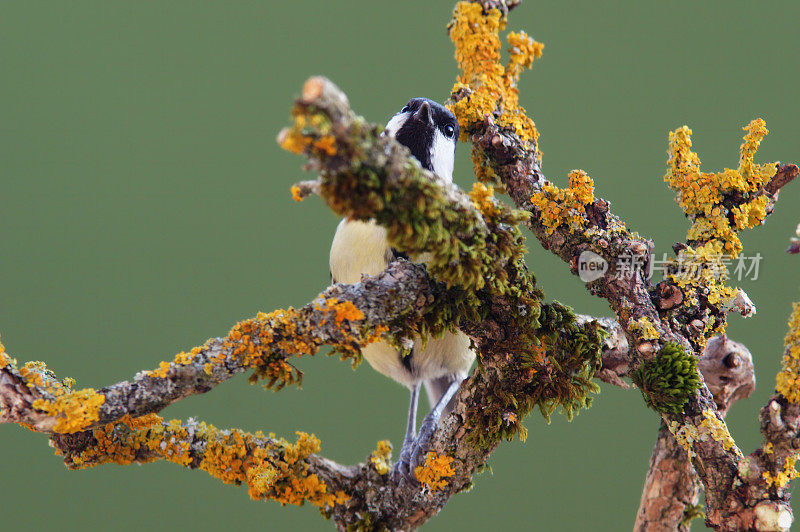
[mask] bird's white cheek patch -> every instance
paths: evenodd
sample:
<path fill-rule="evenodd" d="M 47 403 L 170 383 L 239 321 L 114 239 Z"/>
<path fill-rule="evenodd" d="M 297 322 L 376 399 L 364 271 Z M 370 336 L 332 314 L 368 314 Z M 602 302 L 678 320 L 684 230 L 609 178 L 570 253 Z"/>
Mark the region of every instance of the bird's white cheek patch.
<path fill-rule="evenodd" d="M 455 142 L 455 139 L 449 139 L 437 129 L 435 129 L 433 141 L 430 152 L 431 163 L 434 173 L 451 184 L 453 180 Z"/>
<path fill-rule="evenodd" d="M 404 125 L 407 120 L 409 116 L 408 111 L 403 113 L 399 113 L 393 116 L 387 124 L 385 129 L 384 134 L 395 137 L 398 130 Z"/>

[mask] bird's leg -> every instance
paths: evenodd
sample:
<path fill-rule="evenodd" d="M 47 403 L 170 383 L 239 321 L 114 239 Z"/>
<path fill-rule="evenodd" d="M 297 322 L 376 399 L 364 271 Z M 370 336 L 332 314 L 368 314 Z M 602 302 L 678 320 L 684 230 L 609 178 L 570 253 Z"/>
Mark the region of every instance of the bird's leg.
<path fill-rule="evenodd" d="M 396 478 L 400 476 L 408 476 L 415 439 L 416 427 L 416 417 L 420 387 L 419 382 L 411 387 L 411 394 L 406 432 L 398 460 L 394 466 L 393 474 Z"/>
<path fill-rule="evenodd" d="M 423 420 L 419 433 L 414 443 L 411 455 L 409 468 L 412 472 L 415 467 L 421 465 L 424 457 L 424 453 L 428 448 L 432 437 L 438 425 L 441 416 L 450 401 L 459 389 L 462 380 L 458 378 L 454 378 L 440 399 Z"/>

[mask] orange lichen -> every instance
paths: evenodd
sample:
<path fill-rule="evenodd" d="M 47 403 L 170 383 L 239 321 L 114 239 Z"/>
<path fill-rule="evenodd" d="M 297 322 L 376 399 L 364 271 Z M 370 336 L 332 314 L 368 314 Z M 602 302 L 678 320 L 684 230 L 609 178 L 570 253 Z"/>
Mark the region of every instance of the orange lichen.
<path fill-rule="evenodd" d="M 0 367 L 4 367 L 12 363 L 11 359 L 5 354 L 6 350 L 4 345 L 0 341 Z"/>
<path fill-rule="evenodd" d="M 445 478 L 452 477 L 455 473 L 452 467 L 453 458 L 445 455 L 440 455 L 433 451 L 427 452 L 425 464 L 415 468 L 415 477 L 431 491 L 437 491 L 446 487 L 448 482 Z"/>
<path fill-rule="evenodd" d="M 331 135 L 325 135 L 314 141 L 313 146 L 317 149 L 323 151 L 326 155 L 332 156 L 337 153 L 336 143 L 335 138 Z"/>
<path fill-rule="evenodd" d="M 283 129 L 279 134 L 277 140 L 280 147 L 290 152 L 300 154 L 306 152 L 321 155 L 331 156 L 337 153 L 336 139 L 330 132 L 330 122 L 324 114 L 315 112 L 299 107 L 294 107 L 293 114 L 294 123 L 292 127 Z"/>
<path fill-rule="evenodd" d="M 388 473 L 391 469 L 391 463 L 392 447 L 390 442 L 386 440 L 382 440 L 377 443 L 377 449 L 371 454 L 369 459 L 379 474 L 383 475 Z"/>
<path fill-rule="evenodd" d="M 135 462 L 144 463 L 162 459 L 185 466 L 197 467 L 225 483 L 247 484 L 249 495 L 255 499 L 272 499 L 284 504 L 302 504 L 305 500 L 325 509 L 344 502 L 350 497 L 340 491 L 330 493 L 327 485 L 315 474 L 308 472 L 307 457 L 320 449 L 319 440 L 312 435 L 298 432 L 298 440 L 293 445 L 283 440 L 275 441 L 267 440 L 259 432 L 255 435 L 238 430 L 220 430 L 209 424 L 191 422 L 185 425 L 176 419 L 165 423 L 155 416 L 144 416 L 133 420 L 128 419 L 96 429 L 92 432 L 94 440 L 84 451 L 69 457 L 75 467 L 88 467 L 109 463 L 125 465 Z"/>
<path fill-rule="evenodd" d="M 537 142 L 539 134 L 534 123 L 519 104 L 517 82 L 522 70 L 530 67 L 534 59 L 541 56 L 544 45 L 537 42 L 523 32 L 509 34 L 509 63 L 504 67 L 500 62 L 502 45 L 498 34 L 505 26 L 505 19 L 497 9 L 492 9 L 485 13 L 479 3 L 459 2 L 455 8 L 453 20 L 448 28 L 450 37 L 455 45 L 455 56 L 461 72 L 452 92 L 459 97 L 457 102 L 448 106 L 457 118 L 461 127 L 461 140 L 467 140 L 470 132 L 477 124 L 490 117 L 500 126 L 514 132 L 526 147 L 532 142 Z"/>
<path fill-rule="evenodd" d="M 99 419 L 99 410 L 106 400 L 104 395 L 96 393 L 94 389 L 88 388 L 58 397 L 54 400 L 38 399 L 33 402 L 34 408 L 56 418 L 56 422 L 53 429 L 56 433 L 73 433 L 84 429 Z"/>
<path fill-rule="evenodd" d="M 280 147 L 290 152 L 298 154 L 302 153 L 311 143 L 308 138 L 305 137 L 296 131 L 284 130 L 278 140 Z"/>
<path fill-rule="evenodd" d="M 223 365 L 232 358 L 242 365 L 256 370 L 250 379 L 251 383 L 266 378 L 268 388 L 275 386 L 277 390 L 287 385 L 301 382 L 302 374 L 284 359 L 290 356 L 315 355 L 323 341 L 310 333 L 301 333 L 308 328 L 308 315 L 291 307 L 287 309 L 279 309 L 268 314 L 260 312 L 253 318 L 241 321 L 231 329 L 220 345 L 211 340 L 186 352 L 179 352 L 171 362 L 161 362 L 157 368 L 148 374 L 155 378 L 166 378 L 169 371 L 179 370 L 181 366 L 200 362 L 205 375 L 213 375 L 215 366 Z M 377 340 L 388 328 L 380 326 L 362 330 L 352 324 L 365 318 L 364 313 L 350 301 L 339 301 L 335 298 L 318 298 L 314 305 L 315 310 L 329 314 L 342 336 L 340 346 L 342 351 L 356 352 L 355 346 L 368 344 Z M 197 360 L 201 354 L 207 358 Z"/>
<path fill-rule="evenodd" d="M 541 222 L 547 229 L 548 234 L 552 234 L 560 225 L 566 225 L 572 233 L 582 226 L 586 218 L 586 206 L 594 202 L 594 185 L 592 180 L 583 170 L 573 170 L 569 175 L 569 188 L 561 189 L 554 185 L 546 184 L 531 197 L 532 204 L 539 209 Z"/>
<path fill-rule="evenodd" d="M 28 361 L 19 370 L 20 374 L 26 382 L 26 384 L 40 387 L 45 386 L 44 377 L 44 373 L 46 370 L 46 366 L 43 362 L 37 361 Z"/>
<path fill-rule="evenodd" d="M 341 325 L 343 321 L 361 320 L 365 317 L 362 311 L 356 307 L 353 303 L 349 301 L 339 302 L 337 298 L 326 298 L 323 305 L 319 303 L 315 303 L 315 309 L 324 312 L 332 312 L 334 315 L 334 320 L 337 325 Z"/>
<path fill-rule="evenodd" d="M 773 486 L 779 489 L 784 487 L 793 479 L 800 477 L 800 473 L 794 468 L 798 456 L 787 456 L 783 462 L 782 469 L 773 473 L 764 471 L 762 475 L 766 482 L 768 488 Z"/>
<path fill-rule="evenodd" d="M 785 351 L 782 363 L 782 368 L 777 377 L 776 390 L 790 402 L 796 404 L 800 403 L 800 303 L 793 303 L 793 311 L 788 322 L 789 329 L 785 339 Z"/>
<path fill-rule="evenodd" d="M 299 202 L 303 201 L 304 197 L 301 190 L 299 186 L 295 185 L 293 185 L 290 190 L 291 190 L 292 197 L 294 201 Z"/>
<path fill-rule="evenodd" d="M 117 422 L 127 425 L 130 429 L 138 429 L 153 426 L 163 422 L 163 418 L 154 413 L 150 413 L 137 417 L 131 417 L 128 413 Z"/>

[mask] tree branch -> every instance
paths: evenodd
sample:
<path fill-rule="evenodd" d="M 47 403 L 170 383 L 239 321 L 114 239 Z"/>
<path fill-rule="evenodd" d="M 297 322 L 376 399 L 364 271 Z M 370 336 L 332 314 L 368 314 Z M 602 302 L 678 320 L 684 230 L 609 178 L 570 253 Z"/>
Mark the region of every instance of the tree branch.
<path fill-rule="evenodd" d="M 666 426 L 662 424 L 660 428 L 647 473 L 639 509 L 634 527 L 635 531 L 665 532 L 677 530 L 689 532 L 691 519 L 703 515 L 699 503 L 701 485 L 686 451 L 678 442 Z M 717 405 L 720 415 L 724 416 L 736 400 L 749 397 L 755 387 L 755 373 L 751 354 L 744 345 L 730 340 L 724 335 L 710 339 L 698 362 L 698 367 Z"/>
<path fill-rule="evenodd" d="M 536 405 L 546 416 L 559 406 L 570 415 L 590 402 L 587 394 L 597 389 L 591 378 L 600 361 L 602 335 L 596 322 L 577 322 L 570 310 L 559 304 L 540 304 L 541 295 L 522 262 L 522 239 L 516 231 L 517 214 L 501 206 L 480 186 L 470 199 L 454 188 L 446 188 L 411 159 L 409 152 L 350 112 L 345 98 L 332 83 L 314 77 L 306 86 L 295 117 L 316 124 L 319 129 L 296 135 L 290 131 L 282 135 L 283 144 L 298 142 L 321 174 L 320 194 L 331 204 L 356 216 L 361 205 L 372 205 L 373 211 L 360 213 L 390 225 L 390 237 L 400 250 L 420 254 L 435 250 L 429 268 L 443 283 L 431 283 L 420 266 L 396 262 L 383 274 L 354 285 L 335 285 L 300 310 L 279 311 L 239 323 L 225 339 L 216 339 L 132 380 L 105 389 L 74 392 L 42 367 L 27 365 L 17 371 L 6 355 L 0 362 L 7 380 L 0 388 L 2 421 L 26 423 L 35 430 L 71 434 L 53 438 L 70 465 L 115 462 L 117 449 L 135 449 L 131 462 L 173 457 L 162 447 L 164 423 L 131 434 L 127 413 L 137 419 L 189 394 L 208 391 L 214 384 L 252 367 L 255 376 L 281 386 L 299 378 L 286 361 L 290 355 L 310 355 L 327 342 L 357 359 L 357 348 L 382 335 L 401 344 L 406 336 L 440 332 L 456 323 L 473 338 L 480 353 L 479 369 L 463 384 L 454 413 L 442 423 L 433 440 L 431 454 L 414 481 L 393 482 L 387 472 L 388 450 L 384 444 L 364 465 L 348 469 L 313 457 L 328 468 L 313 471 L 325 485 L 312 493 L 343 492 L 348 498 L 324 504 L 341 528 L 360 523 L 397 530 L 417 526 L 438 512 L 451 496 L 470 485 L 472 477 L 503 438 L 526 434 L 521 420 Z M 167 450 L 174 440 L 187 449 L 201 448 L 209 439 L 196 440 L 201 430 L 171 422 Z M 206 458 L 191 454 L 175 458 L 200 467 Z M 408 239 L 404 225 L 414 218 L 414 235 L 428 235 L 427 239 Z M 375 188 L 361 188 L 376 172 L 382 175 Z M 471 289 L 445 282 L 463 277 Z M 297 471 L 284 480 L 307 482 Z M 351 161 L 354 147 L 359 147 L 356 164 Z M 253 442 L 253 447 L 269 446 L 269 442 Z M 257 459 L 248 469 L 262 467 Z M 367 172 L 354 180 L 353 172 Z"/>
<path fill-rule="evenodd" d="M 110 463 L 122 465 L 147 463 L 163 459 L 189 468 L 202 470 L 226 483 L 246 484 L 253 499 L 272 499 L 284 504 L 300 504 L 307 500 L 325 512 L 350 499 L 345 490 L 351 487 L 348 483 L 355 475 L 358 468 L 346 468 L 312 453 L 319 451 L 320 443 L 315 437 L 298 431 L 298 440 L 293 444 L 257 433 L 251 434 L 236 429 L 220 430 L 211 425 L 191 419 L 186 422 L 175 420 L 166 423 L 158 416 L 151 414 L 137 418 L 126 417 L 119 422 L 88 431 L 71 434 L 52 434 L 50 441 L 70 469 L 80 469 Z"/>
<path fill-rule="evenodd" d="M 71 384 L 60 381 L 40 363 L 29 363 L 17 369 L 8 356 L 0 354 L 0 422 L 24 423 L 41 432 L 69 433 L 95 428 L 118 421 L 125 416 L 135 417 L 158 412 L 170 404 L 185 397 L 206 392 L 227 379 L 249 370 L 255 370 L 251 379 L 268 379 L 268 386 L 290 384 L 301 377 L 286 361 L 292 356 L 313 355 L 321 345 L 331 345 L 358 359 L 358 348 L 386 332 L 392 333 L 417 322 L 435 301 L 434 286 L 421 266 L 398 260 L 381 274 L 352 285 L 332 285 L 310 303 L 298 310 L 291 308 L 257 316 L 236 325 L 226 337 L 214 338 L 186 353 L 179 353 L 171 363 L 164 362 L 157 370 L 140 372 L 130 381 L 124 381 L 95 391 L 91 389 L 72 391 Z"/>
<path fill-rule="evenodd" d="M 449 27 L 462 73 L 453 92 L 451 108 L 458 118 L 464 135 L 472 142 L 478 178 L 505 187 L 516 206 L 532 214 L 529 226 L 542 245 L 568 263 L 573 273 L 577 273 L 582 253 L 589 251 L 606 260 L 609 267 L 604 276 L 586 284 L 591 293 L 607 299 L 631 345 L 632 369 L 639 369 L 659 358 L 671 341 L 691 357 L 693 349 L 701 349 L 715 328 L 724 327 L 726 314 L 734 305 L 734 298 L 749 301 L 742 294 L 721 285 L 707 275 L 698 283 L 688 283 L 673 276 L 680 291 L 689 291 L 695 302 L 664 311 L 659 291 L 652 291 L 649 278 L 638 271 L 627 276 L 618 265 L 624 260 L 647 265 L 654 243 L 627 230 L 622 222 L 609 211 L 609 202 L 595 197 L 593 184 L 583 171 L 571 172 L 569 189 L 558 189 L 547 180 L 541 170 L 537 144 L 538 132 L 519 104 L 515 83 L 522 66 L 529 66 L 543 47 L 523 34 L 509 34 L 510 58 L 508 66 L 499 65 L 501 13 L 459 3 L 454 19 Z M 663 420 L 688 450 L 706 488 L 710 525 L 723 527 L 733 493 L 741 454 L 731 438 L 707 387 L 703 383 L 674 406 L 682 413 L 662 413 Z M 776 177 L 777 166 L 755 165 L 751 158 L 766 131 L 762 124 L 751 123 L 742 148 L 739 175 L 757 189 L 755 193 L 723 195 L 729 174 L 719 173 L 709 185 L 717 194 L 707 194 L 706 206 L 715 201 L 729 213 L 752 212 L 752 219 L 718 220 L 729 232 L 718 237 L 697 232 L 680 250 L 696 251 L 709 241 L 721 247 L 723 238 L 735 250 L 735 231 L 744 226 L 759 225 L 771 210 L 776 190 L 788 180 Z M 696 173 L 696 157 L 688 148 L 690 131 L 686 127 L 676 133 L 672 163 L 680 175 Z M 788 165 L 781 176 L 794 174 L 797 169 Z M 699 260 L 706 265 L 714 262 L 704 255 Z M 671 184 L 684 186 L 677 175 Z M 691 205 L 682 204 L 688 215 Z"/>
<path fill-rule="evenodd" d="M 336 213 L 353 219 L 374 220 L 387 229 L 390 244 L 428 267 L 398 261 L 382 274 L 353 285 L 333 285 L 305 307 L 262 314 L 237 324 L 226 337 L 213 339 L 154 370 L 101 390 L 72 390 L 73 382 L 58 379 L 39 362 L 17 367 L 0 346 L 0 422 L 16 422 L 47 434 L 70 467 L 164 459 L 205 470 L 226 482 L 247 483 L 252 496 L 293 503 L 308 500 L 333 517 L 340 528 L 413 529 L 437 513 L 452 495 L 466 488 L 502 439 L 526 433 L 521 420 L 536 406 L 546 418 L 558 407 L 570 416 L 591 402 L 595 375 L 619 386 L 630 375 L 668 428 L 657 446 L 643 503 L 643 523 L 658 514 L 674 521 L 694 496 L 694 483 L 677 446 L 684 450 L 704 484 L 709 508 L 707 523 L 719 529 L 783 529 L 791 521 L 787 485 L 799 447 L 798 338 L 788 337 L 783 382 L 762 414 L 763 447 L 746 458 L 740 454 L 721 417 L 745 385 L 730 390 L 732 367 L 719 374 L 719 359 L 700 360 L 705 382 L 697 376 L 695 355 L 725 323 L 727 312 L 737 307 L 749 311 L 747 296 L 709 274 L 692 281 L 676 270 L 658 287 L 641 271 L 624 272 L 621 259 L 648 262 L 654 243 L 629 231 L 594 192 L 594 184 L 584 171 L 571 172 L 569 188 L 559 189 L 542 175 L 535 126 L 518 103 L 517 79 L 544 48 L 523 33 L 511 33 L 508 65 L 501 65 L 499 32 L 516 0 L 460 2 L 449 28 L 462 72 L 450 103 L 466 139 L 471 139 L 479 182 L 468 196 L 420 167 L 405 148 L 353 113 L 344 94 L 325 78 L 308 79 L 293 111 L 294 125 L 279 134 L 280 145 L 304 156 L 321 178 L 294 186 L 295 200 L 317 193 Z M 252 381 L 262 379 L 279 388 L 302 377 L 287 361 L 292 356 L 312 355 L 325 344 L 357 362 L 360 347 L 381 337 L 403 349 L 409 338 L 439 333 L 457 327 L 469 335 L 479 353 L 478 367 L 460 388 L 454 412 L 441 423 L 417 479 L 393 481 L 389 474 L 390 446 L 382 443 L 363 465 L 346 468 L 316 455 L 319 443 L 302 433 L 295 444 L 235 430 L 225 432 L 195 421 L 165 423 L 151 415 L 185 396 L 204 392 L 236 374 L 253 369 Z M 755 120 L 747 129 L 738 170 L 701 175 L 686 127 L 671 134 L 669 184 L 678 191 L 681 207 L 694 223 L 685 243 L 676 244 L 676 260 L 695 257 L 706 269 L 720 260 L 713 252 L 728 249 L 739 252 L 738 230 L 760 224 L 775 205 L 779 189 L 799 173 L 795 165 L 756 165 L 752 158 L 767 129 Z M 590 252 L 608 263 L 605 275 L 587 284 L 590 292 L 608 300 L 617 320 L 577 319 L 568 307 L 545 302 L 524 262 L 524 240 L 517 226 L 524 222 L 542 244 L 578 272 L 582 254 Z M 517 211 L 494 199 L 492 184 L 510 193 Z M 666 494 L 680 494 L 681 505 L 663 504 Z M 693 196 L 688 187 L 703 183 L 702 193 Z M 649 383 L 668 382 L 667 390 Z"/>

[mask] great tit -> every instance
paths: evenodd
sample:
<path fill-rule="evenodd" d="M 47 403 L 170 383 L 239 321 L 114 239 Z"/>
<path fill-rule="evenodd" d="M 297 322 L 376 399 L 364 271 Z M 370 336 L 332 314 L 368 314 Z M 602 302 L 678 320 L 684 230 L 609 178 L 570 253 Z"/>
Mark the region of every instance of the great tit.
<path fill-rule="evenodd" d="M 441 417 L 452 408 L 449 404 L 476 358 L 467 336 L 460 332 L 447 333 L 438 338 L 416 339 L 410 352 L 403 352 L 383 341 L 375 342 L 362 348 L 363 357 L 378 372 L 409 388 L 411 396 L 405 437 L 398 461 L 394 469 L 394 476 L 408 476 L 420 462 Z M 453 186 L 453 176 L 455 149 L 459 134 L 459 125 L 453 114 L 444 106 L 425 98 L 413 98 L 389 120 L 384 132 L 408 148 L 423 168 L 432 172 L 447 186 Z M 330 254 L 331 282 L 355 283 L 360 281 L 362 275 L 376 275 L 383 271 L 391 261 L 402 255 L 392 249 L 387 240 L 387 231 L 372 220 L 365 222 L 345 219 L 339 223 L 332 244 Z M 424 420 L 416 437 L 416 415 L 420 386 L 424 383 L 432 408 Z M 420 262 L 425 262 L 425 257 L 419 257 Z"/>

